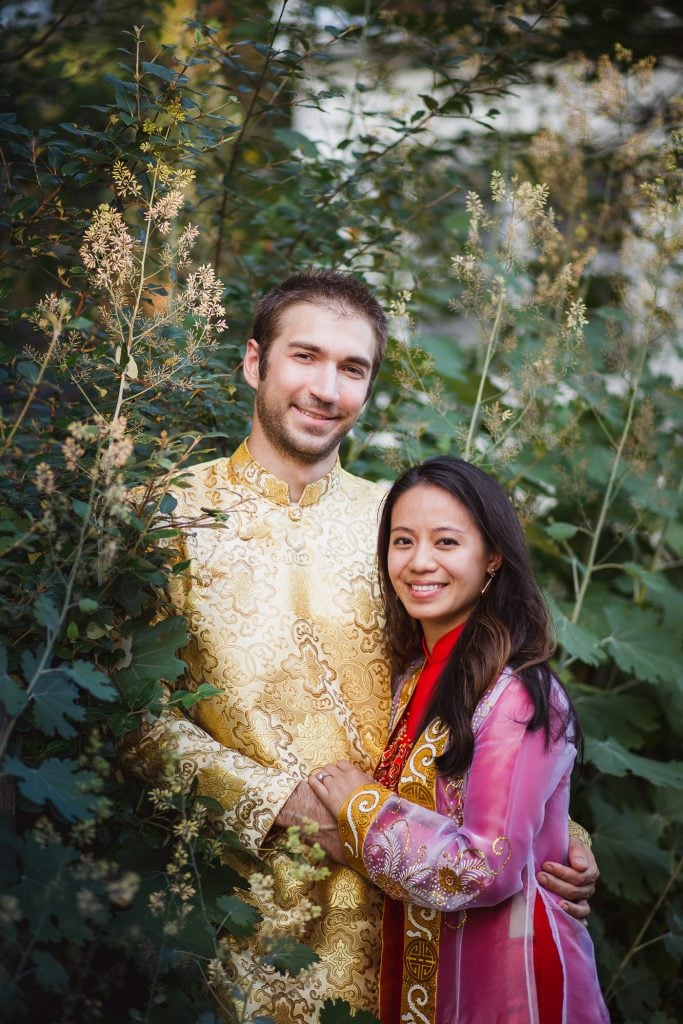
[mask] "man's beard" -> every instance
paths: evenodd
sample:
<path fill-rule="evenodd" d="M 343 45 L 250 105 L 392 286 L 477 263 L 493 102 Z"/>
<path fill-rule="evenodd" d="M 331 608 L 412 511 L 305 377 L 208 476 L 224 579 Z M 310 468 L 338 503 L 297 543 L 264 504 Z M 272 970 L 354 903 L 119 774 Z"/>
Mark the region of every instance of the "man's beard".
<path fill-rule="evenodd" d="M 262 389 L 258 389 L 255 398 L 255 409 L 262 429 L 269 442 L 283 455 L 291 457 L 302 463 L 312 465 L 326 458 L 334 452 L 354 424 L 346 424 L 332 434 L 322 438 L 311 436 L 309 444 L 288 431 L 284 421 L 284 416 L 279 408 L 274 408 L 267 402 Z M 315 409 L 311 407 L 303 407 L 316 412 L 330 414 L 330 406 L 318 405 Z"/>

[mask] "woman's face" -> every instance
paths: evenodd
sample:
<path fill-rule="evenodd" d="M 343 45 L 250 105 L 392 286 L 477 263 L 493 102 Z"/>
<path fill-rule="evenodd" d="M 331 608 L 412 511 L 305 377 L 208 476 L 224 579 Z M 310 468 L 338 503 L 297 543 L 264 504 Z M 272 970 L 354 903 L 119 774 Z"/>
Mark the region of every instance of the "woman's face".
<path fill-rule="evenodd" d="M 489 573 L 501 564 L 500 555 L 489 551 L 481 533 L 464 505 L 448 492 L 432 485 L 416 485 L 398 499 L 392 511 L 388 555 L 388 574 L 398 597 L 408 613 L 421 623 L 427 645 L 430 650 L 440 637 L 466 620 L 479 598 Z"/>

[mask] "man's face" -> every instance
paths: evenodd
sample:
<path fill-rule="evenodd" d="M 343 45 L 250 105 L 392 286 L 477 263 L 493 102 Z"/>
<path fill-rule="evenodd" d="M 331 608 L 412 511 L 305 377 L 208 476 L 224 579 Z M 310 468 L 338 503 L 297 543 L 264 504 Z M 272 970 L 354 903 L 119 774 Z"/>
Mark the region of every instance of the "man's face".
<path fill-rule="evenodd" d="M 259 352 L 257 343 L 252 339 L 248 344 L 244 364 L 245 379 L 256 391 L 254 425 L 262 440 L 280 454 L 307 464 L 313 464 L 331 455 L 354 424 L 367 398 L 376 343 L 371 323 L 360 316 L 343 313 L 335 308 L 307 303 L 300 303 L 291 307 L 283 314 L 279 331 L 268 349 L 266 374 L 259 376 Z"/>

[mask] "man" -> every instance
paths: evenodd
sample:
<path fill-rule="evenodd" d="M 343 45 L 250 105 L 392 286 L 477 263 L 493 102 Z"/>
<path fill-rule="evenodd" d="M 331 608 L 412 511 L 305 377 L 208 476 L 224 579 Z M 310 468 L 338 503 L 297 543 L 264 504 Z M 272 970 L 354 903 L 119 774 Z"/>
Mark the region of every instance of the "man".
<path fill-rule="evenodd" d="M 382 649 L 380 606 L 373 566 L 381 486 L 348 475 L 338 464 L 338 447 L 366 403 L 384 351 L 387 329 L 383 312 L 365 287 L 351 276 L 326 271 L 293 275 L 260 302 L 244 360 L 244 376 L 256 395 L 251 434 L 233 456 L 194 467 L 178 492 L 174 519 L 183 526 L 180 558 L 192 560 L 188 575 L 175 585 L 171 600 L 189 622 L 191 640 L 184 654 L 191 683 L 211 682 L 222 690 L 221 695 L 195 705 L 192 721 L 163 719 L 151 726 L 136 754 L 154 761 L 160 744 L 175 752 L 184 775 L 197 775 L 200 793 L 211 795 L 225 808 L 225 821 L 250 847 L 271 860 L 276 880 L 275 903 L 261 907 L 268 920 L 286 929 L 304 895 L 323 912 L 308 923 L 302 939 L 320 954 L 320 963 L 298 980 L 254 968 L 255 943 L 245 943 L 233 953 L 238 975 L 259 979 L 250 988 L 248 1013 L 269 1013 L 281 1024 L 309 1024 L 327 996 L 347 999 L 352 1005 L 376 1011 L 381 903 L 379 894 L 359 875 L 344 865 L 335 822 L 305 781 L 319 765 L 344 758 L 371 772 L 385 742 L 390 700 L 388 672 Z M 286 857 L 271 851 L 279 831 L 307 818 L 320 822 L 319 841 L 332 861 L 330 876 L 324 882 L 303 884 L 292 878 Z M 598 873 L 581 845 L 572 856 L 579 873 L 557 864 L 553 889 L 566 898 L 590 896 Z M 220 528 L 202 529 L 198 517 L 203 507 L 225 514 Z M 572 910 L 585 917 L 587 907 Z"/>

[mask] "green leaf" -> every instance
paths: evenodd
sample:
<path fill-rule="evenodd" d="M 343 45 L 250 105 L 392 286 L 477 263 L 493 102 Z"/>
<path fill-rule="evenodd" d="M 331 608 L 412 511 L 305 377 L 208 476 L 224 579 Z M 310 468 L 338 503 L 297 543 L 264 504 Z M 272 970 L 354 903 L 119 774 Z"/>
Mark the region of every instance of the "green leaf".
<path fill-rule="evenodd" d="M 124 694 L 131 685 L 138 685 L 142 682 L 164 680 L 171 682 L 178 678 L 186 668 L 184 662 L 176 657 L 176 652 L 187 644 L 186 622 L 181 616 L 165 619 L 153 625 L 139 621 L 128 624 L 127 635 L 130 639 L 131 661 L 129 665 L 112 673 L 114 680 Z"/>
<path fill-rule="evenodd" d="M 612 605 L 605 610 L 611 633 L 605 642 L 615 661 L 624 672 L 635 675 L 639 679 L 652 682 L 662 681 L 680 684 L 681 646 L 680 640 L 663 628 L 656 615 L 651 609 L 621 605 Z"/>
<path fill-rule="evenodd" d="M 7 654 L 4 645 L 0 644 L 0 701 L 4 706 L 6 713 L 12 717 L 17 717 L 25 706 L 27 699 L 26 691 L 7 673 Z"/>
<path fill-rule="evenodd" d="M 89 598 L 81 598 L 78 603 L 79 610 L 87 614 L 94 613 L 99 608 L 99 604 L 96 600 Z"/>
<path fill-rule="evenodd" d="M 607 774 L 622 777 L 629 773 L 645 779 L 656 786 L 670 787 L 679 790 L 683 789 L 683 762 L 675 761 L 661 762 L 632 753 L 614 739 L 598 740 L 591 737 L 586 737 L 586 756 L 599 770 Z"/>
<path fill-rule="evenodd" d="M 263 957 L 264 963 L 273 967 L 280 973 L 287 974 L 295 978 L 303 969 L 318 961 L 320 957 L 307 946 L 288 937 L 284 937 L 275 940 L 271 954 Z"/>
<path fill-rule="evenodd" d="M 34 681 L 34 679 L 39 670 L 39 665 L 44 653 L 44 647 L 42 644 L 36 652 L 26 649 L 22 651 L 20 659 L 22 668 L 26 679 L 31 685 Z"/>
<path fill-rule="evenodd" d="M 252 935 L 256 926 L 263 918 L 257 910 L 236 896 L 222 896 L 216 902 L 216 907 L 221 913 L 221 928 L 226 928 L 231 934 L 241 937 L 247 937 Z"/>
<path fill-rule="evenodd" d="M 584 733 L 595 739 L 602 740 L 613 738 L 631 749 L 636 749 L 643 745 L 648 735 L 656 730 L 658 723 L 657 707 L 651 699 L 632 693 L 616 692 L 607 690 L 591 690 L 580 688 L 574 699 Z"/>
<path fill-rule="evenodd" d="M 620 970 L 619 983 L 615 990 L 615 993 L 622 1019 L 629 1024 L 642 1024 L 646 1022 L 650 1023 L 654 1016 L 654 1012 L 660 1003 L 660 986 L 658 977 L 643 963 L 634 965 L 633 961 Z"/>
<path fill-rule="evenodd" d="M 174 576 L 184 571 L 190 567 L 191 563 L 191 559 L 181 561 L 173 564 L 171 568 L 171 572 Z"/>
<path fill-rule="evenodd" d="M 23 914 L 33 934 L 44 942 L 61 941 L 66 933 L 72 938 L 71 929 L 66 930 L 62 918 L 62 909 L 69 910 L 76 917 L 76 928 L 82 933 L 81 917 L 76 904 L 75 893 L 69 890 L 68 881 L 74 877 L 69 870 L 80 854 L 74 849 L 63 845 L 58 838 L 46 843 L 31 832 L 27 832 L 24 839 L 6 833 L 4 829 L 0 829 L 0 848 L 12 855 L 20 865 L 20 871 L 15 877 L 11 892 L 18 900 Z M 45 910 L 49 905 L 49 915 Z"/>
<path fill-rule="evenodd" d="M 78 689 L 61 670 L 42 672 L 34 685 L 32 696 L 34 703 L 34 716 L 36 724 L 41 731 L 48 735 L 57 735 L 68 737 L 75 735 L 75 729 L 66 716 L 74 721 L 82 721 L 85 716 L 85 708 L 77 703 Z"/>
<path fill-rule="evenodd" d="M 207 795 L 201 795 L 196 797 L 196 801 L 200 803 L 215 814 L 221 816 L 224 814 L 225 810 L 224 806 L 216 799 Z"/>
<path fill-rule="evenodd" d="M 675 592 L 675 589 L 668 580 L 664 572 L 655 572 L 645 569 L 645 567 L 633 562 L 627 562 L 622 566 L 630 575 L 638 579 L 649 589 L 659 593 L 665 593 Z"/>
<path fill-rule="evenodd" d="M 317 145 L 311 140 L 300 132 L 292 129 L 279 127 L 273 130 L 272 134 L 284 145 L 291 151 L 300 149 L 304 156 L 313 158 L 318 154 Z"/>
<path fill-rule="evenodd" d="M 650 900 L 652 893 L 660 890 L 668 875 L 668 856 L 656 843 L 662 833 L 663 821 L 660 817 L 634 807 L 622 810 L 607 801 L 595 787 L 589 796 L 595 824 L 592 834 L 594 852 L 600 868 L 601 880 L 609 891 L 620 897 L 641 903 Z"/>
<path fill-rule="evenodd" d="M 81 660 L 77 660 L 69 665 L 63 665 L 59 667 L 82 689 L 99 699 L 105 701 L 114 701 L 117 697 L 117 692 L 108 676 L 103 672 L 95 667 L 92 663 Z"/>
<path fill-rule="evenodd" d="M 244 854 L 259 863 L 259 858 L 252 849 L 247 846 L 235 832 L 229 829 L 225 829 L 218 834 L 216 838 L 219 843 L 230 850 L 234 850 Z M 222 815 L 225 813 L 224 808 L 219 804 L 219 809 L 218 813 Z M 198 801 L 202 801 L 206 798 L 198 797 Z"/>
<path fill-rule="evenodd" d="M 32 954 L 32 959 L 36 969 L 34 977 L 40 988 L 50 992 L 66 992 L 69 980 L 69 976 L 63 965 L 49 952 L 35 949 Z"/>
<path fill-rule="evenodd" d="M 37 623 L 55 632 L 59 631 L 60 621 L 60 617 L 59 612 L 52 598 L 44 593 L 39 595 L 34 604 L 34 616 Z"/>
<path fill-rule="evenodd" d="M 605 659 L 602 642 L 598 636 L 582 626 L 571 622 L 561 610 L 550 594 L 546 593 L 545 597 L 555 626 L 558 642 L 569 655 L 578 659 L 587 664 L 596 665 Z"/>
<path fill-rule="evenodd" d="M 665 940 L 665 945 L 668 953 L 679 963 L 683 960 L 683 913 L 677 911 L 675 907 L 669 906 L 667 910 L 667 921 L 669 929 L 669 934 Z"/>
<path fill-rule="evenodd" d="M 195 691 L 179 690 L 175 691 L 170 699 L 169 704 L 173 706 L 180 706 L 186 709 L 192 708 L 195 704 L 203 700 L 222 693 L 221 689 L 211 684 L 204 683 L 199 685 Z"/>
<path fill-rule="evenodd" d="M 508 20 L 518 27 L 525 33 L 533 31 L 533 25 L 529 23 L 518 17 L 512 15 L 508 15 Z"/>
<path fill-rule="evenodd" d="M 67 759 L 51 758 L 44 761 L 37 769 L 29 767 L 13 756 L 7 756 L 3 766 L 4 771 L 18 779 L 19 788 L 24 796 L 38 806 L 42 806 L 49 801 L 67 821 L 91 817 L 95 813 L 100 802 L 100 796 L 86 790 L 96 785 L 99 780 L 95 773 L 80 769 L 77 764 Z"/>
<path fill-rule="evenodd" d="M 89 330 L 94 327 L 94 322 L 83 316 L 79 316 L 65 324 L 65 329 L 72 330 Z"/>
<path fill-rule="evenodd" d="M 13 718 L 19 716 L 27 702 L 27 695 L 25 690 L 8 675 L 4 675 L 0 680 L 0 702 L 4 707 L 6 714 Z"/>
<path fill-rule="evenodd" d="M 564 522 L 556 522 L 545 526 L 545 532 L 554 540 L 559 541 L 571 538 L 577 533 L 578 529 L 576 525 Z"/>
<path fill-rule="evenodd" d="M 164 515 L 170 515 L 175 509 L 178 503 L 176 497 L 171 493 L 167 491 L 162 498 L 159 505 L 159 512 Z"/>
<path fill-rule="evenodd" d="M 335 999 L 327 998 L 324 1003 L 319 1016 L 320 1024 L 379 1024 L 378 1020 L 369 1011 L 354 1011 L 348 1002 L 341 999 Z"/>
<path fill-rule="evenodd" d="M 81 519 L 86 520 L 90 514 L 90 507 L 88 503 L 72 497 L 71 501 L 72 507 L 77 516 Z"/>
<path fill-rule="evenodd" d="M 164 690 L 161 682 L 152 680 L 141 680 L 127 685 L 123 693 L 124 707 L 115 706 L 110 717 L 107 717 L 107 723 L 120 735 L 119 728 L 127 732 L 130 728 L 130 712 L 148 711 L 157 718 L 163 711 Z M 139 720 L 134 718 L 136 729 L 139 725 Z"/>
<path fill-rule="evenodd" d="M 167 82 L 181 82 L 187 80 L 185 76 L 179 75 L 176 71 L 155 63 L 143 61 L 141 64 L 143 71 Z"/>

